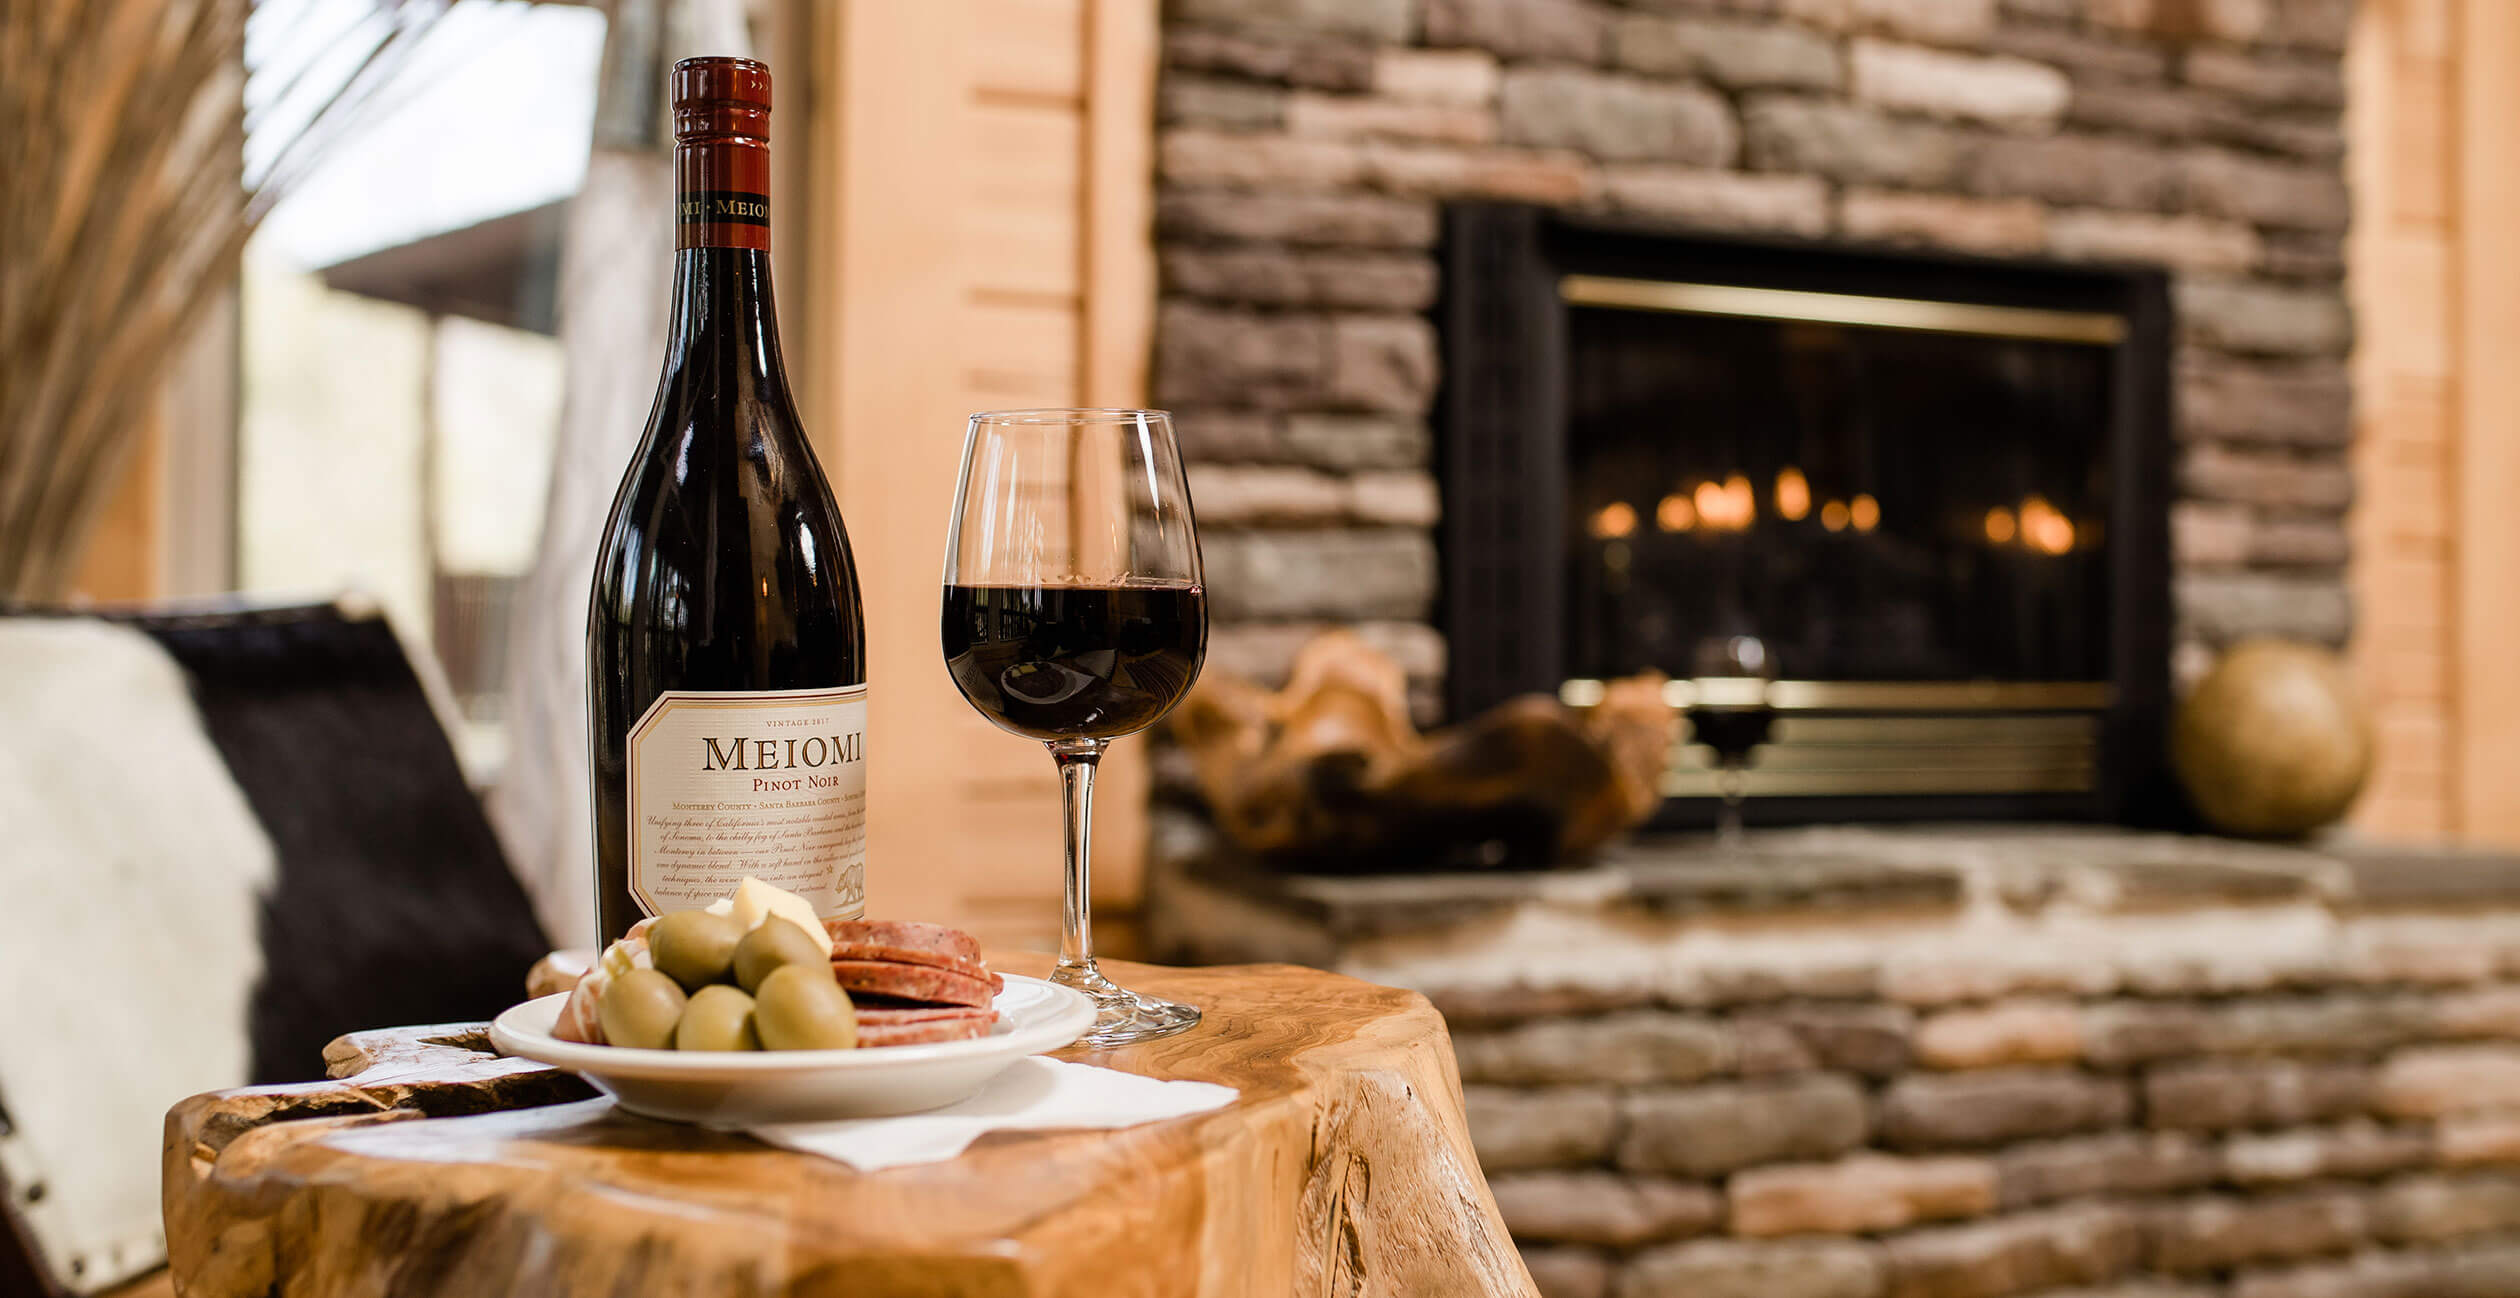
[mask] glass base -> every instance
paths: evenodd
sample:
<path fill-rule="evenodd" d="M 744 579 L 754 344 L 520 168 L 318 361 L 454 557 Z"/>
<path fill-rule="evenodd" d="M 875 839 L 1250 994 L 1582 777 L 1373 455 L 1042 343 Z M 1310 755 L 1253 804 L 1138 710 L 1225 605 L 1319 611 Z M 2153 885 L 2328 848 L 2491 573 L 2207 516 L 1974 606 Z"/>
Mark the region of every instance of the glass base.
<path fill-rule="evenodd" d="M 1094 1025 L 1078 1038 L 1080 1043 L 1100 1047 L 1119 1046 L 1173 1035 L 1198 1024 L 1202 1016 L 1198 1008 L 1121 988 L 1102 975 L 1092 962 L 1076 965 L 1061 965 L 1048 980 L 1083 992 L 1097 1003 L 1098 1014 Z"/>

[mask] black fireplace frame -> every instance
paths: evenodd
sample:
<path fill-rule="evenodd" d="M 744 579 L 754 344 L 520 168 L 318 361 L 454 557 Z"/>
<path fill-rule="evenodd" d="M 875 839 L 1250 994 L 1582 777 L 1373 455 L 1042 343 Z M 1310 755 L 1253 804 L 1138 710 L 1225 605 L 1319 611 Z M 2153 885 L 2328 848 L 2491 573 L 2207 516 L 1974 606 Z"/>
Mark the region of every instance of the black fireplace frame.
<path fill-rule="evenodd" d="M 1448 640 L 1447 708 L 1460 718 L 1519 694 L 1556 692 L 1567 677 L 1563 660 L 1568 321 L 1559 281 L 1571 273 L 2119 315 L 2127 328 L 2112 348 L 2111 503 L 2106 539 L 2111 595 L 2106 654 L 2115 690 L 2100 723 L 2097 774 L 2089 793 L 1870 795 L 1752 798 L 1747 809 L 1753 821 L 1972 819 L 2077 819 L 2148 825 L 2175 821 L 2179 805 L 2166 769 L 2171 644 L 2170 497 L 2172 311 L 2167 272 L 2153 267 L 1943 255 L 1775 237 L 1719 236 L 1515 204 L 1456 202 L 1444 210 L 1439 327 L 1444 378 L 1436 409 L 1437 469 L 1444 495 L 1438 621 Z M 1710 821 L 1712 800 L 1673 798 L 1656 823 L 1670 828 Z"/>

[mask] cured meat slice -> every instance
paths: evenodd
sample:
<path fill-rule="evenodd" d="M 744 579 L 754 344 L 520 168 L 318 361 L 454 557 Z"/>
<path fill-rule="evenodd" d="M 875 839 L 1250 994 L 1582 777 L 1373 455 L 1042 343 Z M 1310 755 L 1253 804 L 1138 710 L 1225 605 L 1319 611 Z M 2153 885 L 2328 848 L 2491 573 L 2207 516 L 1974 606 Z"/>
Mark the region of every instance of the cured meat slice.
<path fill-rule="evenodd" d="M 999 1015 L 992 1009 L 948 1006 L 921 1006 L 900 1008 L 862 1007 L 857 1016 L 860 1047 L 872 1047 L 979 1038 L 987 1034 Z"/>
<path fill-rule="evenodd" d="M 985 963 L 949 952 L 879 943 L 835 939 L 832 954 L 834 960 L 849 959 L 925 965 L 944 969 L 970 977 L 985 979 L 991 975 Z"/>
<path fill-rule="evenodd" d="M 977 940 L 966 932 L 943 925 L 909 921 L 827 920 L 825 926 L 834 942 L 872 945 L 931 952 L 953 956 L 975 964 L 982 963 L 982 953 Z"/>
<path fill-rule="evenodd" d="M 976 978 L 934 966 L 894 962 L 859 960 L 834 960 L 831 966 L 836 981 L 854 997 L 861 993 L 901 1000 L 981 1007 L 990 1006 L 994 995 L 993 980 Z"/>
<path fill-rule="evenodd" d="M 906 997 L 865 990 L 851 991 L 853 1003 L 878 1008 L 919 1008 L 932 1006 L 938 1003 L 923 997 Z M 992 995 L 1003 992 L 1005 988 L 1003 975 L 991 973 L 986 976 Z M 963 1008 L 963 1002 L 945 1002 L 946 1007 Z"/>
<path fill-rule="evenodd" d="M 970 1021 L 993 1022 L 998 1014 L 995 1010 L 977 1007 L 925 1005 L 896 1007 L 870 1006 L 858 1008 L 857 1019 L 860 1025 L 895 1026 L 918 1022 L 943 1021 Z"/>
<path fill-rule="evenodd" d="M 607 1044 L 598 1015 L 599 998 L 610 977 L 600 970 L 589 970 L 572 989 L 554 1025 L 553 1034 L 558 1040 L 597 1045 Z"/>
<path fill-rule="evenodd" d="M 870 1025 L 861 1021 L 857 1044 L 862 1048 L 870 1048 L 979 1038 L 988 1035 L 994 1016 L 987 1018 L 929 1020 L 906 1023 Z"/>

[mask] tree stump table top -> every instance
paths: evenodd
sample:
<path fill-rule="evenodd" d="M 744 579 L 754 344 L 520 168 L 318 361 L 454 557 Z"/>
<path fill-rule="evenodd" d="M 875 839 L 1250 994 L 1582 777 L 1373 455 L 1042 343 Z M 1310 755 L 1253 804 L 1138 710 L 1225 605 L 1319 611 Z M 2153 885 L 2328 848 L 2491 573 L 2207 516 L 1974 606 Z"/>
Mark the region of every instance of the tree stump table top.
<path fill-rule="evenodd" d="M 342 1038 L 326 1052 L 332 1081 L 211 1093 L 181 1103 L 168 1115 L 165 1204 L 172 1269 L 187 1298 L 257 1295 L 673 1298 L 1100 1295 L 1529 1295 L 1534 1293 L 1474 1160 L 1446 1028 L 1422 996 L 1313 970 L 1277 965 L 1193 970 L 1114 965 L 1119 981 L 1204 1007 L 1205 1021 L 1184 1035 L 1118 1050 L 1063 1050 L 1057 1056 L 1153 1076 L 1230 1083 L 1242 1094 L 1223 1110 L 1111 1132 L 993 1133 L 953 1160 L 863 1174 L 835 1161 L 623 1113 L 567 1073 L 488 1053 L 485 1025 L 390 1029 Z M 1046 972 L 1047 957 L 1015 956 L 1000 967 Z"/>

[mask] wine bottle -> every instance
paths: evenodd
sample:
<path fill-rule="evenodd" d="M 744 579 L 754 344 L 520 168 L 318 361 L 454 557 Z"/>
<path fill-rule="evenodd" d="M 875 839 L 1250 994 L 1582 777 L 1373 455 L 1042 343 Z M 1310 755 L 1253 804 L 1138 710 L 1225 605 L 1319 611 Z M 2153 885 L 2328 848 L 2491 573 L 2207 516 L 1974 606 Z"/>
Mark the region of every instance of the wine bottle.
<path fill-rule="evenodd" d="M 677 245 L 669 340 L 656 400 L 605 527 L 592 584 L 588 653 L 598 934 L 608 944 L 646 915 L 708 904 L 750 875 L 804 896 L 827 918 L 863 913 L 866 679 L 863 618 L 852 552 L 833 494 L 800 427 L 781 360 L 769 268 L 768 68 L 745 58 L 684 59 L 673 68 Z"/>

